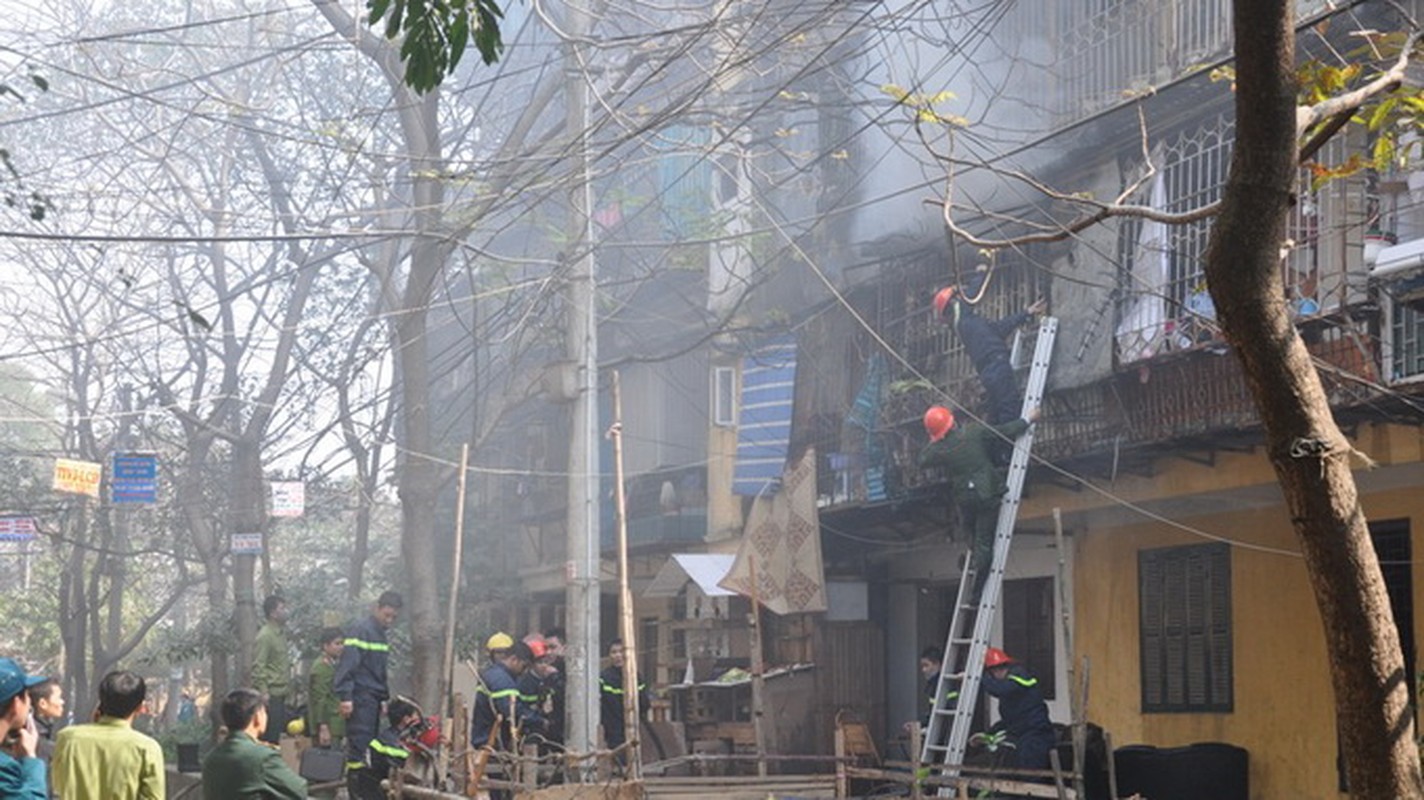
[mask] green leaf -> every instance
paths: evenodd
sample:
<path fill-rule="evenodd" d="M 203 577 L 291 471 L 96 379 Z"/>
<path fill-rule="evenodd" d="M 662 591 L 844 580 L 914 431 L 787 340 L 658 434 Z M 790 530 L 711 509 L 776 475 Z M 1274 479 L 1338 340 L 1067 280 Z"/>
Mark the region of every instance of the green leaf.
<path fill-rule="evenodd" d="M 385 37 L 388 39 L 394 39 L 399 35 L 405 11 L 405 0 L 394 0 L 390 17 L 386 22 Z"/>
<path fill-rule="evenodd" d="M 465 50 L 469 40 L 469 11 L 461 10 L 457 15 L 454 22 L 450 27 L 449 36 L 450 53 L 449 64 L 451 69 L 457 66 Z"/>
<path fill-rule="evenodd" d="M 382 19 L 391 5 L 391 0 L 369 0 L 367 7 L 369 11 L 369 15 L 370 23 L 374 25 Z"/>
<path fill-rule="evenodd" d="M 1389 115 L 1398 105 L 1398 98 L 1391 97 L 1378 104 L 1369 117 L 1367 124 L 1368 131 L 1377 131 L 1382 127 Z"/>

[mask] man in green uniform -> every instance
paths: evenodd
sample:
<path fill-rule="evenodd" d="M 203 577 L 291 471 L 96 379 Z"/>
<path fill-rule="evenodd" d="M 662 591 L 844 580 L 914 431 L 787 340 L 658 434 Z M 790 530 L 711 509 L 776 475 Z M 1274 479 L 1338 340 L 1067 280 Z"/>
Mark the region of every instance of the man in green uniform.
<path fill-rule="evenodd" d="M 284 629 L 288 614 L 285 600 L 279 596 L 273 595 L 266 598 L 263 605 L 265 622 L 256 636 L 251 674 L 253 688 L 267 696 L 269 724 L 261 739 L 270 743 L 278 743 L 288 721 L 286 702 L 289 690 L 292 664 Z"/>
<path fill-rule="evenodd" d="M 318 747 L 335 747 L 345 735 L 346 719 L 340 714 L 340 701 L 336 694 L 334 686 L 334 672 L 344 647 L 344 635 L 340 628 L 326 627 L 319 634 L 320 654 L 313 662 L 309 672 L 307 711 L 307 729 Z"/>
<path fill-rule="evenodd" d="M 974 593 L 976 597 L 988 576 L 993 554 L 993 548 L 1001 497 L 1006 492 L 1006 475 L 994 464 L 993 453 L 997 444 L 1018 439 L 1038 417 L 1038 409 L 1031 410 L 1028 419 L 1016 419 L 993 426 L 977 423 L 956 427 L 953 414 L 946 408 L 937 405 L 926 412 L 923 422 L 931 441 L 921 452 L 919 460 L 922 467 L 943 467 L 949 480 L 952 498 L 959 509 L 963 528 L 971 533 L 971 564 L 975 577 Z"/>
<path fill-rule="evenodd" d="M 99 686 L 99 701 L 96 721 L 67 727 L 58 733 L 52 765 L 52 786 L 55 796 L 68 800 L 162 800 L 165 796 L 164 756 L 158 742 L 132 728 L 132 721 L 145 709 L 146 683 L 140 675 L 125 671 L 115 671 L 105 675 Z"/>
<path fill-rule="evenodd" d="M 202 775 L 202 792 L 205 800 L 245 800 L 258 797 L 276 800 L 302 800 L 307 797 L 307 783 L 286 765 L 277 749 L 259 743 L 258 738 L 270 722 L 262 693 L 241 687 L 228 693 L 221 706 L 221 717 L 229 732 L 227 738 L 215 748 L 203 762 Z"/>

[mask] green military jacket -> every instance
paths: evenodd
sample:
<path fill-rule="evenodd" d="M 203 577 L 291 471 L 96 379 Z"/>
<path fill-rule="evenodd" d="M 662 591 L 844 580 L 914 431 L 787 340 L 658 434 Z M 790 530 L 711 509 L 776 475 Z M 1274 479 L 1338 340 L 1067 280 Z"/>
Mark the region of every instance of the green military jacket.
<path fill-rule="evenodd" d="M 324 723 L 329 727 L 333 741 L 345 736 L 345 719 L 339 713 L 339 701 L 334 688 L 334 676 L 335 664 L 327 662 L 324 658 L 318 657 L 312 664 L 309 675 L 307 707 L 307 734 L 315 740 L 320 725 Z"/>
<path fill-rule="evenodd" d="M 285 698 L 288 693 L 291 671 L 291 660 L 283 628 L 268 620 L 260 629 L 255 640 L 252 673 L 253 688 L 266 693 L 271 697 Z"/>
<path fill-rule="evenodd" d="M 955 502 L 961 505 L 990 506 L 998 502 L 1005 489 L 1005 475 L 994 464 L 992 456 L 994 447 L 1005 438 L 1012 442 L 1028 429 L 1029 423 L 1020 418 L 996 426 L 970 424 L 961 429 L 954 429 L 944 438 L 925 447 L 920 454 L 920 465 L 943 467 L 947 472 Z"/>
<path fill-rule="evenodd" d="M 232 732 L 203 761 L 202 776 L 203 800 L 302 800 L 307 797 L 307 783 L 286 765 L 277 749 L 259 743 L 243 731 Z"/>

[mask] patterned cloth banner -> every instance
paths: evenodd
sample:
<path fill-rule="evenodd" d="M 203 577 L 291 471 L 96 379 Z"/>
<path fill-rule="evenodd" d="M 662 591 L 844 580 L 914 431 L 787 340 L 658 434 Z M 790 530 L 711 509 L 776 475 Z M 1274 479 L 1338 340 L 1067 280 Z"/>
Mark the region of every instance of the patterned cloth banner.
<path fill-rule="evenodd" d="M 140 504 L 151 505 L 157 503 L 157 479 L 158 473 L 157 456 L 152 454 L 121 454 L 117 453 L 112 456 L 110 485 L 111 501 L 115 504 Z"/>
<path fill-rule="evenodd" d="M 729 572 L 719 583 L 721 587 L 755 599 L 776 614 L 825 611 L 827 607 L 817 504 L 815 450 L 810 448 L 783 476 L 780 493 L 761 496 L 754 500 L 735 560 Z M 756 592 L 752 592 L 754 571 Z"/>
<path fill-rule="evenodd" d="M 0 541 L 21 542 L 31 541 L 37 537 L 37 526 L 35 518 L 27 515 L 0 515 Z"/>
<path fill-rule="evenodd" d="M 304 482 L 271 482 L 271 517 L 301 517 L 304 513 Z"/>
<path fill-rule="evenodd" d="M 100 488 L 102 473 L 102 465 L 98 463 L 66 459 L 56 459 L 53 476 L 52 488 L 56 491 L 88 495 L 96 498 L 100 496 Z"/>

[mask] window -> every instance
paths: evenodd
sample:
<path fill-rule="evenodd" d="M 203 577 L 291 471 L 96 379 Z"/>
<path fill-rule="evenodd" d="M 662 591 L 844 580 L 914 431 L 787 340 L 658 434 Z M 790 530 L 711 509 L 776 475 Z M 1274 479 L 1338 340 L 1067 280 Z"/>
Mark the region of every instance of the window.
<path fill-rule="evenodd" d="M 1002 605 L 1004 649 L 1016 659 L 1023 662 L 1039 680 L 1040 691 L 1047 701 L 1055 698 L 1056 671 L 1054 622 L 1054 579 L 1050 577 L 1005 580 Z"/>
<path fill-rule="evenodd" d="M 1224 543 L 1144 550 L 1139 553 L 1139 593 L 1142 712 L 1229 712 L 1233 710 L 1230 547 Z"/>
<path fill-rule="evenodd" d="M 720 426 L 729 427 L 735 425 L 736 417 L 736 401 L 735 370 L 731 367 L 713 367 L 713 424 Z"/>
<path fill-rule="evenodd" d="M 1406 304 L 1387 299 L 1386 303 L 1387 321 L 1385 342 L 1386 356 L 1390 379 L 1394 382 L 1413 381 L 1424 375 L 1424 312 L 1418 311 Z"/>

